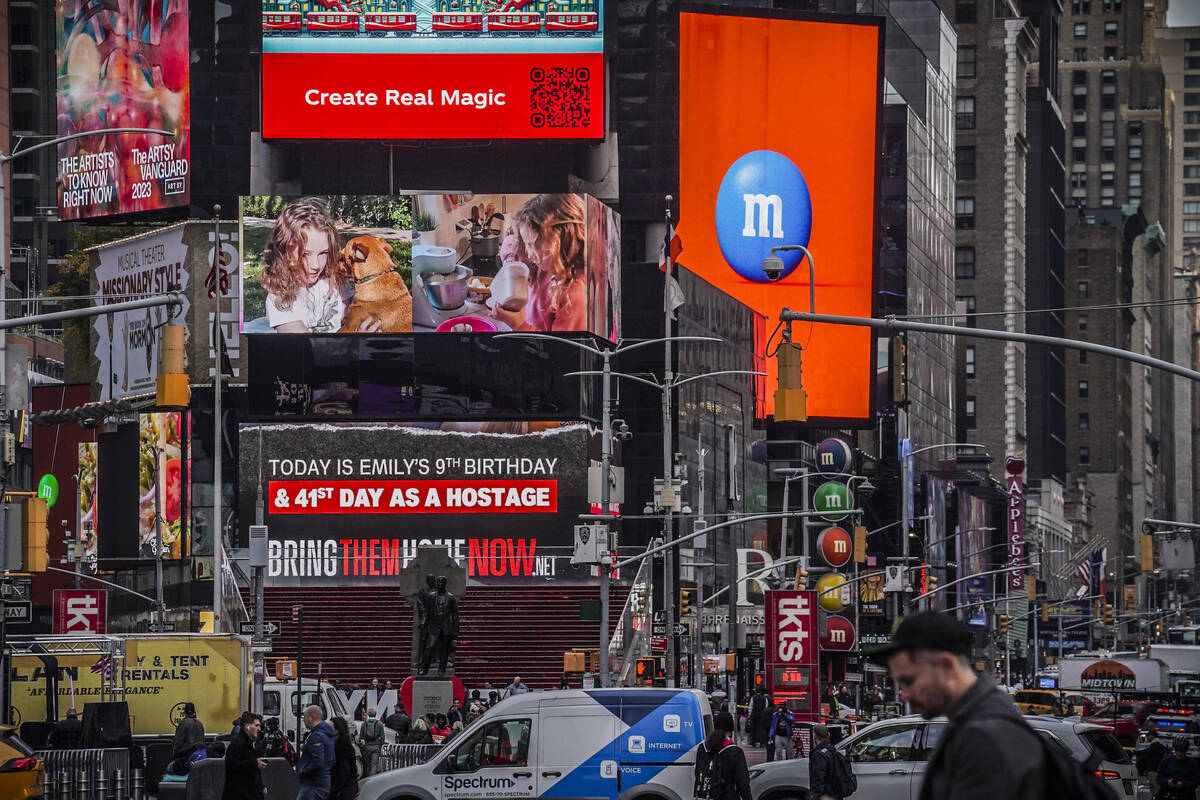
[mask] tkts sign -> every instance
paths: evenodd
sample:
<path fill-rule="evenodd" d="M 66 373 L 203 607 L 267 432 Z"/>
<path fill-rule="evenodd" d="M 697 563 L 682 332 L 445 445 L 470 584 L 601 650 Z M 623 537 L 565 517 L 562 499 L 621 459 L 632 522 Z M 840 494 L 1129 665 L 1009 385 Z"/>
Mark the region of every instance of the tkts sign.
<path fill-rule="evenodd" d="M 788 702 L 799 720 L 815 721 L 818 708 L 817 676 L 819 635 L 816 596 L 814 591 L 772 590 L 766 592 L 766 650 L 765 654 L 768 690 L 776 702 Z"/>
<path fill-rule="evenodd" d="M 1006 489 L 1009 495 L 1008 502 L 1006 528 L 1009 547 L 1008 566 L 1013 567 L 1023 565 L 1025 558 L 1024 525 L 1025 519 L 1025 500 L 1023 474 L 1026 466 L 1024 459 L 1011 456 L 1006 459 Z M 1010 590 L 1019 591 L 1025 588 L 1025 573 L 1019 569 L 1009 573 L 1008 584 Z"/>
<path fill-rule="evenodd" d="M 57 634 L 107 634 L 107 590 L 99 589 L 80 589 L 76 590 L 56 589 L 53 593 L 53 624 L 52 633 Z"/>

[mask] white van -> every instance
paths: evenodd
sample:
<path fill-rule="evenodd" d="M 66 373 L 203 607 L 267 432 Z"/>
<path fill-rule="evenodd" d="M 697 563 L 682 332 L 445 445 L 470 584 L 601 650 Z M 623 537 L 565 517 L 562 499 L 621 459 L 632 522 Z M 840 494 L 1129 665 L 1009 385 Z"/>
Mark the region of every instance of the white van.
<path fill-rule="evenodd" d="M 579 798 L 617 800 L 647 799 L 682 800 L 692 797 L 696 748 L 713 725 L 708 699 L 700 691 L 680 689 L 619 688 L 533 692 L 512 696 L 488 711 L 427 763 L 375 775 L 360 782 L 359 800 L 477 800 L 481 798 Z"/>

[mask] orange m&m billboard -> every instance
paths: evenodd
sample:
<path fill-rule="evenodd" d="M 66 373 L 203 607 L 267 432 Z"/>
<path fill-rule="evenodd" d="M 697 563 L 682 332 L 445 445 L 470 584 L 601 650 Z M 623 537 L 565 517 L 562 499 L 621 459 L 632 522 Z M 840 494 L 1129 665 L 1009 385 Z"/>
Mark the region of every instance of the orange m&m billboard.
<path fill-rule="evenodd" d="M 876 222 L 883 23 L 876 17 L 807 17 L 778 11 L 739 9 L 737 15 L 689 11 L 680 14 L 680 193 L 678 234 L 684 246 L 679 263 L 772 321 L 782 309 L 809 310 L 809 266 L 799 250 L 776 251 L 784 263 L 783 277 L 767 276 L 760 265 L 773 248 L 801 245 L 815 258 L 815 302 L 818 313 L 872 317 L 878 226 Z M 794 323 L 792 340 L 804 346 L 804 379 L 810 424 L 847 426 L 870 425 L 874 408 L 872 393 L 875 358 L 872 332 L 865 328 Z M 768 361 L 766 414 L 773 413 L 774 359 Z"/>

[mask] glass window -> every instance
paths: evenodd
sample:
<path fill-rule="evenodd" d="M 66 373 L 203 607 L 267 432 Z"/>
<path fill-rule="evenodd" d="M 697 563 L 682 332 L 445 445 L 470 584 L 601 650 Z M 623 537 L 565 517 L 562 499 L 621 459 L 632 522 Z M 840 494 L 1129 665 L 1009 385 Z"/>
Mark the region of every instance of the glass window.
<path fill-rule="evenodd" d="M 1115 108 L 1115 95 L 1111 94 L 1106 94 L 1101 96 L 1101 110 L 1111 110 Z"/>
<path fill-rule="evenodd" d="M 955 201 L 956 229 L 961 230 L 973 230 L 975 227 L 975 221 L 974 196 L 969 197 L 958 197 Z"/>
<path fill-rule="evenodd" d="M 1089 423 L 1089 415 L 1086 413 L 1078 413 L 1078 428 L 1081 430 L 1088 430 L 1090 426 Z"/>
<path fill-rule="evenodd" d="M 1081 332 L 1087 330 L 1088 324 L 1088 315 L 1085 313 L 1080 313 L 1078 316 L 1078 328 Z"/>
<path fill-rule="evenodd" d="M 1116 13 L 1122 11 L 1122 0 L 1103 0 L 1103 9 L 1104 13 Z"/>
<path fill-rule="evenodd" d="M 1183 204 L 1183 213 L 1188 214 L 1200 214 L 1200 201 L 1185 201 Z"/>
<path fill-rule="evenodd" d="M 1190 183 L 1184 185 L 1184 189 L 1183 194 L 1186 196 L 1200 196 L 1200 184 Z"/>
<path fill-rule="evenodd" d="M 1142 187 L 1142 173 L 1140 172 L 1131 172 L 1128 174 L 1129 184 L 1130 187 Z"/>
<path fill-rule="evenodd" d="M 1076 70 L 1072 72 L 1072 86 L 1086 86 L 1088 73 L 1086 70 Z"/>
<path fill-rule="evenodd" d="M 975 98 L 971 96 L 956 97 L 956 129 L 975 129 Z"/>
<path fill-rule="evenodd" d="M 528 762 L 528 748 L 532 724 L 531 718 L 494 721 L 477 730 L 465 741 L 457 745 L 451 755 L 442 764 L 451 772 L 468 772 L 488 767 L 503 767 L 526 766 Z"/>
<path fill-rule="evenodd" d="M 957 76 L 960 78 L 972 78 L 976 76 L 976 48 L 973 46 L 960 46 L 957 52 Z"/>
<path fill-rule="evenodd" d="M 975 277 L 975 248 L 967 246 L 960 246 L 955 248 L 955 277 L 969 279 Z"/>
<path fill-rule="evenodd" d="M 1101 78 L 1101 86 L 1111 86 L 1115 85 L 1115 70 L 1101 70 L 1100 74 Z"/>
<path fill-rule="evenodd" d="M 919 726 L 914 724 L 881 726 L 866 732 L 858 739 L 847 746 L 846 755 L 852 762 L 872 763 L 906 762 L 916 760 L 919 751 L 918 744 Z"/>
<path fill-rule="evenodd" d="M 1072 148 L 1072 161 L 1075 163 L 1082 163 L 1087 161 L 1087 153 L 1086 148 L 1079 147 L 1081 148 Z"/>
<path fill-rule="evenodd" d="M 1200 92 L 1184 92 L 1184 105 L 1189 106 L 1193 106 L 1200 105 Z"/>
<path fill-rule="evenodd" d="M 1089 282 L 1086 280 L 1077 281 L 1077 297 L 1081 299 L 1087 298 L 1089 293 Z"/>
<path fill-rule="evenodd" d="M 1111 162 L 1115 161 L 1115 148 L 1110 146 L 1108 147 L 1101 147 L 1100 152 L 1100 160 L 1103 162 Z"/>
<path fill-rule="evenodd" d="M 1091 0 L 1072 0 L 1072 14 L 1076 15 L 1083 14 L 1090 14 Z"/>
<path fill-rule="evenodd" d="M 1132 146 L 1128 148 L 1128 156 L 1130 160 L 1141 160 L 1142 156 L 1142 148 L 1139 146 Z"/>
<path fill-rule="evenodd" d="M 1088 351 L 1081 350 L 1077 352 L 1079 356 L 1078 363 L 1084 365 L 1088 363 Z"/>
<path fill-rule="evenodd" d="M 1107 46 L 1103 48 L 1103 60 L 1116 60 L 1118 57 L 1118 51 L 1116 46 Z"/>
<path fill-rule="evenodd" d="M 1184 177 L 1187 178 L 1200 178 L 1200 165 L 1185 165 L 1183 169 Z"/>
<path fill-rule="evenodd" d="M 957 0 L 955 7 L 955 18 L 957 23 L 967 23 L 972 24 L 976 22 L 976 0 Z"/>
<path fill-rule="evenodd" d="M 1074 60 L 1078 62 L 1087 61 L 1087 55 L 1086 48 L 1082 47 L 1073 48 Z"/>
<path fill-rule="evenodd" d="M 1190 52 L 1195 52 L 1200 51 L 1200 39 L 1185 39 L 1185 51 Z"/>
<path fill-rule="evenodd" d="M 1183 220 L 1183 231 L 1189 233 L 1200 232 L 1200 220 L 1194 219 Z"/>
<path fill-rule="evenodd" d="M 1074 38 L 1086 38 L 1087 34 L 1087 22 L 1075 22 L 1073 28 Z"/>
<path fill-rule="evenodd" d="M 1184 160 L 1200 160 L 1200 147 L 1183 147 L 1183 156 Z"/>
<path fill-rule="evenodd" d="M 1101 121 L 1101 136 L 1104 138 L 1111 138 L 1115 136 L 1115 123 L 1112 121 Z"/>
<path fill-rule="evenodd" d="M 1084 249 L 1076 251 L 1076 262 L 1079 267 L 1086 267 L 1088 264 L 1088 251 Z"/>
<path fill-rule="evenodd" d="M 975 377 L 975 357 L 976 353 L 974 345 L 968 345 L 965 349 L 965 360 L 964 369 L 966 377 Z"/>
<path fill-rule="evenodd" d="M 1111 171 L 1102 171 L 1100 175 L 1101 179 L 1101 185 L 1105 187 L 1112 187 L 1115 183 L 1115 173 Z"/>
<path fill-rule="evenodd" d="M 1084 399 L 1089 397 L 1089 390 L 1088 381 L 1084 380 L 1078 382 L 1077 389 L 1079 398 Z"/>
<path fill-rule="evenodd" d="M 278 717 L 281 712 L 280 693 L 277 691 L 264 691 L 263 696 L 263 714 L 264 718 L 271 717 Z"/>
<path fill-rule="evenodd" d="M 1090 464 L 1090 448 L 1086 446 L 1081 446 L 1079 449 L 1079 464 Z"/>
<path fill-rule="evenodd" d="M 1184 141 L 1193 143 L 1200 142 L 1200 129 L 1186 129 L 1184 132 Z"/>
<path fill-rule="evenodd" d="M 1105 38 L 1117 38 L 1118 34 L 1118 23 L 1115 21 L 1110 21 L 1104 23 L 1104 34 Z"/>
<path fill-rule="evenodd" d="M 971 294 L 966 296 L 956 296 L 956 301 L 963 303 L 965 312 L 968 316 L 965 324 L 969 327 L 976 327 L 976 322 L 974 316 L 976 309 L 976 297 Z"/>
<path fill-rule="evenodd" d="M 1185 57 L 1184 62 L 1184 70 L 1200 70 L 1200 57 Z"/>
<path fill-rule="evenodd" d="M 1185 76 L 1185 88 L 1200 88 L 1200 74 L 1191 74 Z"/>
<path fill-rule="evenodd" d="M 1072 122 L 1072 138 L 1084 138 L 1087 134 L 1087 126 L 1086 122 Z"/>
<path fill-rule="evenodd" d="M 303 693 L 292 693 L 292 711 L 294 715 L 298 717 L 302 716 L 303 709 L 311 705 L 316 705 L 320 707 L 327 718 L 329 715 L 328 710 L 319 693 L 315 692 L 305 692 Z M 297 702 L 300 697 L 304 699 L 302 706 L 298 706 Z"/>
<path fill-rule="evenodd" d="M 1076 94 L 1072 96 L 1072 111 L 1086 111 L 1087 107 L 1087 101 L 1088 99 L 1086 94 Z"/>
<path fill-rule="evenodd" d="M 962 180 L 973 180 L 976 176 L 975 162 L 976 158 L 976 148 L 973 146 L 958 146 L 955 151 L 956 173 L 956 178 Z"/>
<path fill-rule="evenodd" d="M 964 406 L 965 424 L 967 428 L 972 429 L 976 427 L 976 398 L 973 396 L 966 396 Z"/>

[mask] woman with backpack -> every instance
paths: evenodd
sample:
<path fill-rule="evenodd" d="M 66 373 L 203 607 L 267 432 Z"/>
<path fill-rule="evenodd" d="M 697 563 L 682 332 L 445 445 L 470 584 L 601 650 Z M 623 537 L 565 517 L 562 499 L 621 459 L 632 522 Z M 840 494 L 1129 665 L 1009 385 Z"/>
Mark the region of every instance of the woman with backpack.
<path fill-rule="evenodd" d="M 749 783 L 749 771 L 744 752 L 734 743 L 732 733 L 736 725 L 730 712 L 720 712 L 714 716 L 714 729 L 707 739 L 698 746 L 696 758 L 694 796 L 695 800 L 753 800 Z"/>

